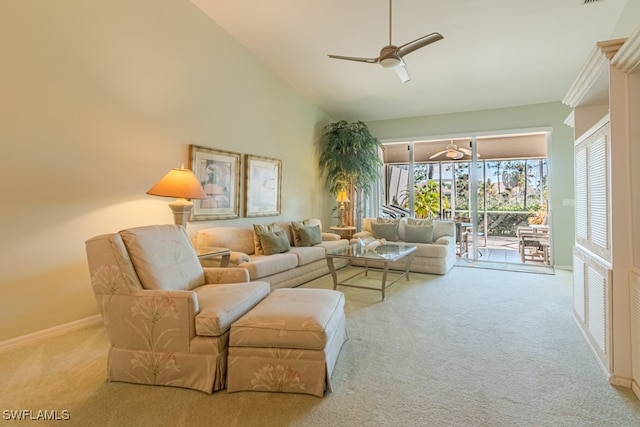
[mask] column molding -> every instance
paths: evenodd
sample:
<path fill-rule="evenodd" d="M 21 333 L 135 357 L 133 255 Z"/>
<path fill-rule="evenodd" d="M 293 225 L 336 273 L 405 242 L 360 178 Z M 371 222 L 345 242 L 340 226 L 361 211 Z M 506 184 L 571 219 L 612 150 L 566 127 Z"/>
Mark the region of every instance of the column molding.
<path fill-rule="evenodd" d="M 618 50 L 612 58 L 611 64 L 625 73 L 640 72 L 640 27 L 638 27 Z"/>
<path fill-rule="evenodd" d="M 589 91 L 603 72 L 607 70 L 611 60 L 627 39 L 616 39 L 607 41 L 599 42 L 592 50 L 585 64 L 571 87 L 562 101 L 566 105 L 572 108 L 576 107 Z"/>

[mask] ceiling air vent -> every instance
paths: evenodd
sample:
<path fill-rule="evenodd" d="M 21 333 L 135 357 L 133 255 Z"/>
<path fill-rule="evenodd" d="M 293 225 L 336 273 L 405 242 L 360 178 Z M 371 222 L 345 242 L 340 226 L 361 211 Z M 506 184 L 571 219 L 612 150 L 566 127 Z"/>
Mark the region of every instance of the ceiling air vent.
<path fill-rule="evenodd" d="M 583 4 L 587 4 L 592 3 L 603 1 L 604 0 L 583 0 Z"/>

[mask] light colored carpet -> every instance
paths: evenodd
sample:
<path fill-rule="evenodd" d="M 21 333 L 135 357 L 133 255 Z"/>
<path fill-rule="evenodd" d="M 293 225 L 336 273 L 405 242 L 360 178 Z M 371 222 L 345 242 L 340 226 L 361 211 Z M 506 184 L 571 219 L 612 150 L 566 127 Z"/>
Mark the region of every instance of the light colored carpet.
<path fill-rule="evenodd" d="M 211 395 L 184 389 L 105 382 L 107 340 L 103 327 L 91 327 L 0 354 L 0 400 L 3 410 L 69 410 L 69 422 L 38 422 L 33 425 L 100 426 L 498 426 L 640 426 L 640 403 L 628 389 L 611 387 L 585 342 L 571 315 L 571 273 L 559 270 L 555 276 L 456 267 L 445 277 L 413 274 L 411 281 L 400 280 L 389 290 L 383 303 L 378 292 L 345 288 L 347 319 L 350 339 L 344 345 L 333 376 L 334 391 L 321 398 L 304 395 L 247 392 L 235 393 L 219 392 Z M 304 286 L 330 288 L 330 277 L 321 278 Z M 340 276 L 349 274 L 349 268 L 339 271 Z M 0 426 L 12 424 L 1 419 Z M 24 421 L 12 425 L 28 425 Z"/>

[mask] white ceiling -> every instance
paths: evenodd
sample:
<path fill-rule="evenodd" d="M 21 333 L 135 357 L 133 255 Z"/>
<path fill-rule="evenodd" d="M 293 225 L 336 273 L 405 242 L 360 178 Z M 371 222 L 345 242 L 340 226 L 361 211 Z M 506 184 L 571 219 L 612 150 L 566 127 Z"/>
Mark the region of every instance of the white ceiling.
<path fill-rule="evenodd" d="M 389 42 L 389 0 L 191 0 L 204 12 L 291 85 L 335 119 L 368 121 L 495 108 L 559 101 L 564 97 L 597 41 L 609 40 L 628 0 L 598 0 L 584 5 L 585 0 L 396 0 L 393 4 L 393 43 L 400 45 L 433 32 L 442 33 L 444 39 L 414 52 L 404 57 L 412 80 L 404 85 L 392 70 L 383 69 L 380 65 L 330 59 L 327 54 L 367 57 L 377 57 L 380 49 Z"/>

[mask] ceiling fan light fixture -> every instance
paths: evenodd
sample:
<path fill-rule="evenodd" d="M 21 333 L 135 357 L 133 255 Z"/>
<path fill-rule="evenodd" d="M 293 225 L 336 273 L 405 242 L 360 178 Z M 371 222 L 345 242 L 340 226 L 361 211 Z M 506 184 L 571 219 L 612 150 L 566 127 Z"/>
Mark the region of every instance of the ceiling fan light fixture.
<path fill-rule="evenodd" d="M 456 159 L 459 155 L 459 153 L 457 151 L 453 150 L 449 150 L 448 152 L 447 150 L 446 157 L 449 158 Z"/>
<path fill-rule="evenodd" d="M 381 59 L 380 62 L 383 68 L 391 69 L 396 67 L 402 65 L 403 61 L 399 58 L 398 57 L 390 56 L 391 57 L 386 57 Z"/>

